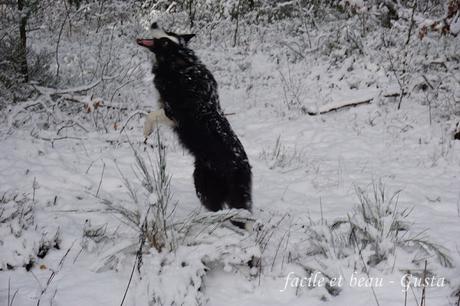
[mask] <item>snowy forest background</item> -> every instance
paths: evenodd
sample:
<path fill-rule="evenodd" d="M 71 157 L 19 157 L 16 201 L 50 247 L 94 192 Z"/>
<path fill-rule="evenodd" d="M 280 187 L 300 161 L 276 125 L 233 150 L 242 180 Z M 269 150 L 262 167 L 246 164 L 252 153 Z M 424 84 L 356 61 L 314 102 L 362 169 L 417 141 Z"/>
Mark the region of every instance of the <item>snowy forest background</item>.
<path fill-rule="evenodd" d="M 154 1 L 146 0 L 0 0 L 0 305 L 40 305 L 460 305 L 460 41 L 460 0 L 406 0 L 215 0 Z M 168 127 L 162 127 L 144 144 L 142 130 L 145 114 L 157 108 L 149 53 L 135 44 L 135 39 L 147 35 L 152 20 L 173 32 L 197 34 L 190 44 L 217 79 L 223 109 L 249 155 L 254 177 L 254 215 L 232 210 L 210 213 L 201 208 L 192 183 L 193 161 Z M 248 232 L 231 227 L 229 219 L 253 221 L 255 230 Z M 320 274 L 327 283 L 301 286 L 291 279 L 308 278 Z M 353 276 L 366 280 L 361 287 L 350 282 Z M 330 281 L 341 276 L 346 281 L 339 287 Z M 430 279 L 444 282 L 425 283 Z"/>

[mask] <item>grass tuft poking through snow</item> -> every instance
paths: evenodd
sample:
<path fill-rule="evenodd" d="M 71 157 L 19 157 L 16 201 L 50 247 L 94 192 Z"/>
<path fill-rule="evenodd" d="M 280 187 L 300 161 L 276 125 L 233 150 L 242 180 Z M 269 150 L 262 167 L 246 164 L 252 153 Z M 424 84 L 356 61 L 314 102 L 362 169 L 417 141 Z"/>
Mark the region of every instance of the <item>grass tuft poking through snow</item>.
<path fill-rule="evenodd" d="M 357 185 L 356 192 L 359 202 L 352 213 L 345 219 L 340 219 L 331 224 L 331 233 L 335 246 L 340 246 L 336 249 L 351 248 L 363 258 L 362 265 L 374 267 L 383 261 L 389 259 L 390 255 L 394 255 L 398 247 L 411 253 L 416 253 L 422 257 L 416 260 L 423 263 L 425 259 L 436 258 L 442 266 L 452 267 L 452 262 L 445 248 L 431 241 L 424 231 L 420 232 L 411 231 L 411 223 L 407 220 L 413 209 L 402 209 L 398 207 L 399 190 L 388 196 L 382 181 L 374 184 L 371 195 Z M 347 254 L 340 250 L 339 254 Z"/>
<path fill-rule="evenodd" d="M 388 195 L 383 184 L 374 182 L 371 194 L 359 187 L 355 188 L 359 203 L 347 217 L 337 219 L 329 225 L 325 222 L 313 222 L 308 229 L 310 245 L 307 252 L 307 256 L 318 256 L 343 262 L 343 266 L 353 267 L 354 270 L 367 273 L 372 268 L 379 270 L 392 270 L 403 268 L 396 266 L 396 253 L 408 255 L 402 257 L 413 258 L 410 263 L 417 265 L 421 264 L 426 260 L 435 261 L 445 267 L 452 267 L 452 261 L 446 249 L 429 238 L 425 231 L 416 232 L 411 229 L 412 224 L 409 220 L 412 209 L 402 209 L 398 207 L 398 201 L 400 190 Z"/>

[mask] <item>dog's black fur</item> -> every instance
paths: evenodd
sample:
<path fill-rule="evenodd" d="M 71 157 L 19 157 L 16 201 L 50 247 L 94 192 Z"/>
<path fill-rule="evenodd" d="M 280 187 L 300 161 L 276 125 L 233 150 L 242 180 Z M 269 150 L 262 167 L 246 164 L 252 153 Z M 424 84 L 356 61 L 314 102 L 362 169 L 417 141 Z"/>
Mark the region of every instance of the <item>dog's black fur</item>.
<path fill-rule="evenodd" d="M 244 149 L 238 138 L 235 134 L 220 107 L 217 82 L 211 73 L 188 46 L 188 42 L 194 35 L 180 35 L 170 32 L 164 32 L 168 35 L 176 38 L 178 43 L 166 37 L 155 38 L 147 45 L 138 40 L 139 44 L 147 48 L 155 54 L 156 60 L 153 66 L 154 83 L 160 95 L 160 101 L 167 117 L 175 123 L 175 130 L 183 146 L 187 148 L 195 158 L 194 181 L 197 195 L 204 206 L 211 211 L 219 211 L 226 204 L 231 208 L 239 208 L 251 210 L 252 206 L 251 193 L 251 167 Z M 157 24 L 153 24 L 152 28 L 157 28 Z"/>

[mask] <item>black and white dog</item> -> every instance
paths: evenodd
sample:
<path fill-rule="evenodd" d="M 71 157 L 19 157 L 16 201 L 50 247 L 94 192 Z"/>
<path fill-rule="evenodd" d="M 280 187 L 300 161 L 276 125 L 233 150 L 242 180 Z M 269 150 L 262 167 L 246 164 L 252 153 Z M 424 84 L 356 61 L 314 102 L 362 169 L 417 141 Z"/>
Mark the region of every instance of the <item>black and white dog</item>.
<path fill-rule="evenodd" d="M 153 23 L 151 27 L 152 33 L 152 38 L 146 39 L 137 39 L 137 43 L 153 52 L 156 59 L 153 65 L 154 84 L 160 95 L 161 110 L 149 114 L 144 127 L 144 133 L 146 137 L 152 130 L 154 125 L 160 122 L 171 124 L 177 134 L 182 145 L 188 149 L 195 158 L 194 182 L 197 195 L 204 206 L 211 211 L 217 211 L 224 208 L 225 204 L 230 208 L 246 209 L 250 211 L 252 207 L 251 192 L 251 167 L 244 149 L 241 143 L 233 131 L 220 106 L 217 83 L 211 73 L 188 46 L 188 42 L 195 34 L 189 34 L 181 35 L 170 32 L 166 32 Z"/>

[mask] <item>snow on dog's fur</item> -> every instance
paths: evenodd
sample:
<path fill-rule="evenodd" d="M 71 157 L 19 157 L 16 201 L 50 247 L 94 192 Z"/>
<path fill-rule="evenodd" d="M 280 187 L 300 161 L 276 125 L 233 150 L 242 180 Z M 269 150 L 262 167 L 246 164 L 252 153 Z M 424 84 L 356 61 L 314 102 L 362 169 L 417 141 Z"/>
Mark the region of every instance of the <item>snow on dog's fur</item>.
<path fill-rule="evenodd" d="M 222 209 L 226 203 L 231 208 L 240 208 L 250 210 L 252 205 L 251 194 L 251 170 L 245 150 L 224 115 L 220 107 L 217 84 L 211 73 L 188 46 L 188 42 L 195 35 L 191 34 L 180 35 L 172 32 L 164 32 L 155 22 L 152 26 L 152 38 L 146 39 L 138 39 L 137 43 L 154 53 L 156 59 L 153 65 L 154 83 L 160 95 L 160 102 L 162 110 L 150 114 L 143 132 L 147 136 L 152 131 L 154 123 L 172 121 L 175 130 L 183 146 L 187 148 L 195 158 L 194 181 L 197 195 L 204 206 L 211 211 L 216 211 Z"/>

